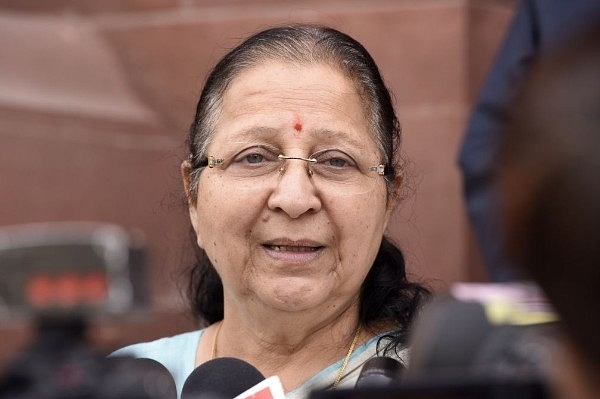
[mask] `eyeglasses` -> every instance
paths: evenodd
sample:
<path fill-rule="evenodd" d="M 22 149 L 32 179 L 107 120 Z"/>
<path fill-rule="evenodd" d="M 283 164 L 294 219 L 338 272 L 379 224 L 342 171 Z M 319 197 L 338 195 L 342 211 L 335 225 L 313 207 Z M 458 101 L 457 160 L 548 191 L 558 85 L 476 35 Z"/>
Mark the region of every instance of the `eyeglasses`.
<path fill-rule="evenodd" d="M 200 163 L 199 167 L 220 168 L 226 175 L 237 178 L 251 178 L 264 177 L 286 173 L 287 161 L 296 160 L 307 162 L 307 174 L 317 185 L 320 181 L 329 186 L 335 186 L 344 192 L 359 192 L 369 188 L 368 184 L 373 181 L 375 177 L 381 176 L 385 177 L 386 169 L 385 165 L 365 166 L 363 162 L 356 159 L 340 149 L 326 149 L 316 152 L 308 157 L 294 156 L 287 156 L 279 153 L 277 149 L 262 145 L 255 145 L 244 149 L 229 158 L 221 158 L 210 155 Z"/>

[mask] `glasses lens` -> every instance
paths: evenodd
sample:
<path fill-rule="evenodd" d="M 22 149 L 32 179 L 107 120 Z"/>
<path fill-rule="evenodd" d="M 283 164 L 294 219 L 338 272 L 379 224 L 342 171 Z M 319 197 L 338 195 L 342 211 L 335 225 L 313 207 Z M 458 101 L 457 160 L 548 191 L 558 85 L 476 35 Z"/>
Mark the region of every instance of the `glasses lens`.
<path fill-rule="evenodd" d="M 235 154 L 232 158 L 225 161 L 223 168 L 226 174 L 236 178 L 253 177 L 258 177 L 268 175 L 278 170 L 282 166 L 281 162 L 278 158 L 278 152 L 264 146 L 251 146 Z"/>
<path fill-rule="evenodd" d="M 316 183 L 328 187 L 333 191 L 348 195 L 358 193 L 371 191 L 376 184 L 381 181 L 381 176 L 371 169 L 370 164 L 364 161 L 356 159 L 345 152 L 337 149 L 328 149 L 310 156 L 318 161 L 309 165 Z"/>

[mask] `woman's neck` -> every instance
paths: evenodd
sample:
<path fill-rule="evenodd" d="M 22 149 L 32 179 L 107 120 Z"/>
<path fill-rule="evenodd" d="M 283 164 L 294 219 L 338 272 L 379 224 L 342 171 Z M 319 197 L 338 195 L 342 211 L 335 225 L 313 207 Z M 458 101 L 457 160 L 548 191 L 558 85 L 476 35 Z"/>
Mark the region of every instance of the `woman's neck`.
<path fill-rule="evenodd" d="M 209 360 L 215 351 L 217 357 L 236 357 L 248 362 L 257 368 L 267 377 L 273 375 L 279 376 L 286 392 L 295 388 L 329 365 L 345 357 L 356 337 L 355 345 L 360 345 L 369 338 L 369 334 L 363 330 L 356 334 L 358 322 L 358 308 L 352 307 L 330 320 L 307 321 L 299 317 L 294 318 L 280 317 L 274 318 L 268 323 L 264 320 L 259 321 L 244 315 L 240 317 L 235 313 L 226 312 L 223 321 L 209 327 L 204 334 L 197 355 L 197 364 Z"/>

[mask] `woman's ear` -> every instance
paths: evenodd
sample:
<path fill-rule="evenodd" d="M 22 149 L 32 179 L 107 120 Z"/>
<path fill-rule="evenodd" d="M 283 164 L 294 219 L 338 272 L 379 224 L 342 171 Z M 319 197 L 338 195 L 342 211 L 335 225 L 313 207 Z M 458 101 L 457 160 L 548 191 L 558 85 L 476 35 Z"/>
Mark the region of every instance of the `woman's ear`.
<path fill-rule="evenodd" d="M 190 221 L 194 230 L 196 234 L 198 245 L 202 246 L 198 228 L 198 216 L 196 206 L 197 202 L 197 198 L 196 193 L 192 192 L 191 175 L 192 166 L 189 160 L 184 160 L 180 167 L 184 188 L 185 195 L 187 200 L 189 213 Z"/>
<path fill-rule="evenodd" d="M 388 200 L 386 214 L 386 227 L 394 211 L 398 205 L 402 197 L 401 193 L 404 188 L 404 176 L 402 172 L 400 172 L 395 175 L 392 185 L 392 189 L 389 195 Z"/>
<path fill-rule="evenodd" d="M 195 201 L 193 201 L 194 197 L 190 191 L 191 185 L 191 173 L 192 167 L 190 161 L 186 159 L 181 163 L 180 170 L 184 187 L 184 192 L 189 206 L 195 205 Z"/>

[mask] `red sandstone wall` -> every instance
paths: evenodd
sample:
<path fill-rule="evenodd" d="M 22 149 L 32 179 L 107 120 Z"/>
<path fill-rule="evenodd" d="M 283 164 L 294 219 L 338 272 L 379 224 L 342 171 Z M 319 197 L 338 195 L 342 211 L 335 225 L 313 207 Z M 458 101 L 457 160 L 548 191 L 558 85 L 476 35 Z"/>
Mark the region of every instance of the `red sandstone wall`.
<path fill-rule="evenodd" d="M 395 94 L 404 134 L 404 149 L 414 166 L 411 180 L 415 193 L 400 206 L 389 232 L 407 253 L 410 272 L 442 291 L 452 282 L 485 279 L 465 216 L 456 157 L 471 104 L 512 15 L 515 0 L 328 0 L 252 0 L 0 0 L 0 225 L 45 221 L 90 220 L 116 223 L 145 233 L 151 257 L 151 284 L 154 311 L 145 319 L 95 323 L 94 340 L 104 351 L 130 342 L 145 340 L 191 328 L 176 284 L 188 243 L 186 211 L 182 205 L 178 168 L 183 152 L 183 142 L 199 90 L 209 67 L 240 38 L 268 25 L 299 21 L 326 23 L 353 35 L 370 50 Z M 32 335 L 27 325 L 19 322 L 1 322 L 0 364 L 11 358 Z"/>

